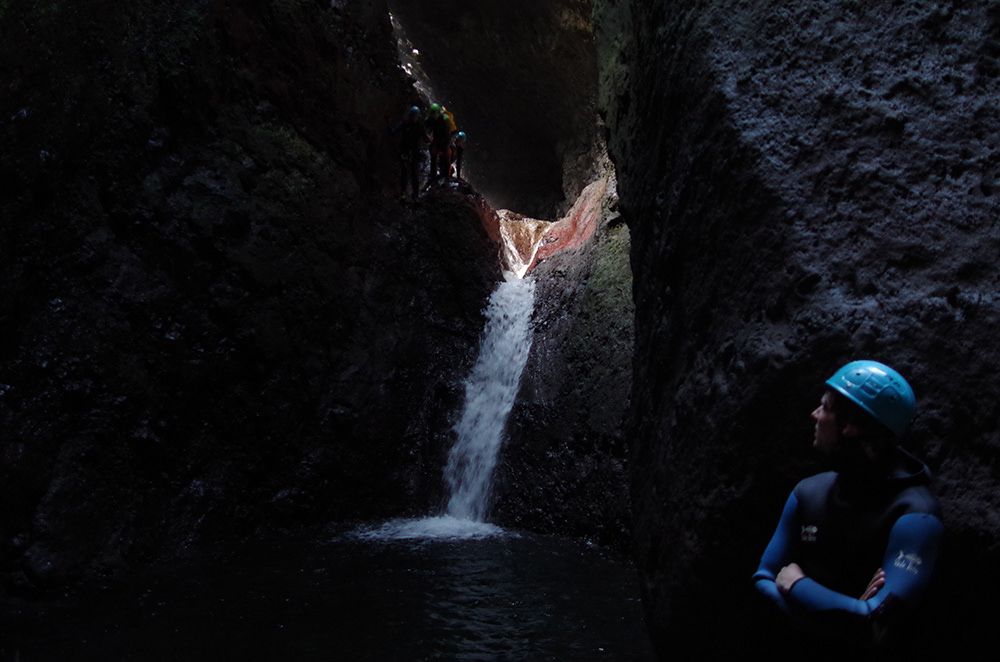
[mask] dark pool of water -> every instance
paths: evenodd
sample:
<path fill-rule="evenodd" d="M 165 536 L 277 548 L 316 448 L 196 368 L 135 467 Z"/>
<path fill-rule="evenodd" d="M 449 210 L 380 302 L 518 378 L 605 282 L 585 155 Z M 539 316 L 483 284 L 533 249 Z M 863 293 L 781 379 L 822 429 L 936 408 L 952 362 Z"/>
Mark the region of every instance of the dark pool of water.
<path fill-rule="evenodd" d="M 316 545 L 299 545 L 257 551 L 244 560 L 214 567 L 187 567 L 93 603 L 43 609 L 31 618 L 6 614 L 0 658 L 7 660 L 345 660 L 411 661 L 420 660 L 649 660 L 653 658 L 643 627 L 634 571 L 594 548 L 575 541 L 523 534 L 476 541 L 366 541 L 339 539 Z"/>

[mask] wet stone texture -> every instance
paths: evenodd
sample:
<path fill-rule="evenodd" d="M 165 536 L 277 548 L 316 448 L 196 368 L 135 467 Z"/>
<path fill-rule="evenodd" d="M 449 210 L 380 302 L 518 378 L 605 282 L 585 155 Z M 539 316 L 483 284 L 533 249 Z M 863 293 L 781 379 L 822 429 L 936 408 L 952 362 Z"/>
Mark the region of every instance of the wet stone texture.
<path fill-rule="evenodd" d="M 821 392 L 821 382 L 843 361 L 858 357 L 881 358 L 909 377 L 921 403 L 907 446 L 926 459 L 938 478 L 947 536 L 938 584 L 910 659 L 951 659 L 997 641 L 993 587 L 1000 585 L 998 453 L 998 289 L 1000 126 L 1000 9 L 995 2 L 748 2 L 678 3 L 598 1 L 596 10 L 602 98 L 612 157 L 618 169 L 622 212 L 631 232 L 636 314 L 635 378 L 626 436 L 630 444 L 635 544 L 650 628 L 664 660 L 699 650 L 699 660 L 741 654 L 751 646 L 774 655 L 802 655 L 781 646 L 781 634 L 758 637 L 763 622 L 749 580 L 789 490 L 797 480 L 820 469 L 810 450 L 812 423 L 808 417 Z"/>
<path fill-rule="evenodd" d="M 461 381 L 474 358 L 484 303 L 498 277 L 495 246 L 482 226 L 483 201 L 471 194 L 440 192 L 416 206 L 399 204 L 397 167 L 387 128 L 415 96 L 399 69 L 385 2 L 240 1 L 225 3 L 66 3 L 0 2 L 0 355 L 0 568 L 3 590 L 27 591 L 85 581 L 97 586 L 130 568 L 320 522 L 424 511 L 441 499 L 440 468 L 451 440 L 448 430 L 462 398 Z"/>
<path fill-rule="evenodd" d="M 628 262 L 629 232 L 618 213 L 613 176 L 609 167 L 588 187 L 568 216 L 548 227 L 555 240 L 538 250 L 546 255 L 528 275 L 537 280 L 531 352 L 508 426 L 508 439 L 502 450 L 496 478 L 494 516 L 503 525 L 578 536 L 627 550 L 629 537 L 628 458 L 622 424 L 631 385 L 632 326 L 631 273 Z"/>

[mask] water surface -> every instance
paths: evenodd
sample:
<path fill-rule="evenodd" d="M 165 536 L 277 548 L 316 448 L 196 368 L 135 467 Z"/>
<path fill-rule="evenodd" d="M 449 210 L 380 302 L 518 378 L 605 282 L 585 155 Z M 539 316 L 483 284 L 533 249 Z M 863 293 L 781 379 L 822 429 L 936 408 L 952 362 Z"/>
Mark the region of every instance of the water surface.
<path fill-rule="evenodd" d="M 89 603 L 43 609 L 37 618 L 4 616 L 9 636 L 0 644 L 3 660 L 221 660 L 226 659 L 414 661 L 419 660 L 652 660 L 652 654 L 643 629 L 634 571 L 597 548 L 575 541 L 536 535 L 504 533 L 476 539 L 366 540 L 343 534 L 321 544 L 280 546 L 255 550 L 242 561 L 182 568 Z"/>

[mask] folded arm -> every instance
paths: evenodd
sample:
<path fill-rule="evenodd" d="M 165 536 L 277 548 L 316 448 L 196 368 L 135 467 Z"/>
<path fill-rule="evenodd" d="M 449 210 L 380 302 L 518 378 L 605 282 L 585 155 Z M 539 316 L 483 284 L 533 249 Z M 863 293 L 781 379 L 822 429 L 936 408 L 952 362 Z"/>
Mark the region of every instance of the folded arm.
<path fill-rule="evenodd" d="M 778 587 L 775 580 L 782 567 L 792 562 L 797 542 L 797 529 L 799 525 L 797 512 L 798 506 L 794 492 L 789 497 L 784 507 L 777 527 L 761 559 L 760 565 L 753 578 L 757 591 L 782 612 L 788 613 L 789 607 L 784 596 Z"/>
<path fill-rule="evenodd" d="M 916 605 L 929 584 L 939 551 L 943 528 L 939 518 L 929 514 L 908 514 L 899 518 L 891 529 L 882 565 L 881 587 L 872 595 L 871 584 L 863 600 L 834 591 L 806 576 L 782 587 L 776 582 L 783 569 L 793 564 L 798 538 L 797 500 L 793 492 L 787 501 L 777 528 L 761 559 L 760 567 L 753 577 L 756 589 L 783 612 L 811 627 L 826 630 L 857 626 L 860 631 L 871 632 L 872 621 L 888 610 Z"/>
<path fill-rule="evenodd" d="M 808 577 L 798 580 L 784 596 L 790 610 L 814 621 L 831 620 L 856 620 L 867 621 L 888 606 L 887 600 L 900 601 L 903 605 L 912 606 L 918 602 L 929 584 L 939 550 L 944 525 L 933 514 L 906 514 L 898 519 L 891 530 L 882 565 L 885 582 L 881 589 L 872 597 L 866 600 L 857 599 L 831 590 Z"/>

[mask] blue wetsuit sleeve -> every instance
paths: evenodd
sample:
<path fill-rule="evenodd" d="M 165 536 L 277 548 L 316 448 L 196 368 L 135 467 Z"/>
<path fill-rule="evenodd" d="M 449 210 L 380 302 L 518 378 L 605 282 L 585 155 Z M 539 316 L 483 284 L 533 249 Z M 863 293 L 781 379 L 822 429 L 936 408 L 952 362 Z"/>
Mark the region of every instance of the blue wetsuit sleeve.
<path fill-rule="evenodd" d="M 753 576 L 754 585 L 758 592 L 783 612 L 789 612 L 785 597 L 780 593 L 774 580 L 781 568 L 794 560 L 794 551 L 797 540 L 798 508 L 797 500 L 793 491 L 786 502 L 777 527 L 763 554 L 757 571 Z"/>
<path fill-rule="evenodd" d="M 818 626 L 852 621 L 858 624 L 867 624 L 887 602 L 890 595 L 905 606 L 914 606 L 919 600 L 929 584 L 938 555 L 944 526 L 934 515 L 918 513 L 904 515 L 897 520 L 890 532 L 882 567 L 885 574 L 885 584 L 874 597 L 865 601 L 836 592 L 807 577 L 796 582 L 784 597 L 791 612 Z"/>

